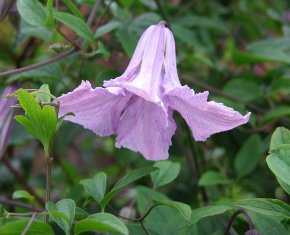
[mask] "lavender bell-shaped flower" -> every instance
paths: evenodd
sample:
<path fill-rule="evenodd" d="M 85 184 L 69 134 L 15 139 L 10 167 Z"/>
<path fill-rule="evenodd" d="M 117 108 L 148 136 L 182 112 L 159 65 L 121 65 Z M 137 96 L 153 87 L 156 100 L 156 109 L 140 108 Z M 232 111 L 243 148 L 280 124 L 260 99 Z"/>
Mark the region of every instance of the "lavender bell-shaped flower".
<path fill-rule="evenodd" d="M 3 96 L 13 93 L 17 88 L 18 87 L 15 85 L 10 85 L 5 88 L 3 93 L 0 96 L 0 158 L 1 158 L 7 145 L 7 144 L 12 132 L 12 127 L 14 122 L 13 118 L 13 114 L 14 112 L 12 107 L 11 106 L 15 105 L 17 101 L 16 98 L 10 98 L 8 99 Z"/>
<path fill-rule="evenodd" d="M 116 147 L 125 147 L 141 153 L 147 160 L 160 160 L 168 158 L 168 150 L 171 143 L 171 139 L 177 127 L 172 117 L 173 110 L 178 111 L 190 127 L 195 140 L 203 141 L 212 134 L 228 130 L 248 122 L 250 113 L 244 116 L 232 109 L 227 107 L 222 104 L 207 100 L 208 91 L 196 94 L 189 87 L 181 85 L 177 74 L 174 36 L 169 29 L 165 26 L 165 22 L 161 22 L 157 25 L 150 26 L 142 35 L 135 50 L 134 54 L 126 70 L 120 77 L 104 82 L 105 88 L 92 88 L 90 82 L 84 82 L 73 91 L 58 98 L 60 105 L 59 115 L 61 116 L 72 111 L 76 116 L 67 116 L 65 119 L 79 124 L 93 131 L 98 135 L 105 136 L 116 134 Z"/>

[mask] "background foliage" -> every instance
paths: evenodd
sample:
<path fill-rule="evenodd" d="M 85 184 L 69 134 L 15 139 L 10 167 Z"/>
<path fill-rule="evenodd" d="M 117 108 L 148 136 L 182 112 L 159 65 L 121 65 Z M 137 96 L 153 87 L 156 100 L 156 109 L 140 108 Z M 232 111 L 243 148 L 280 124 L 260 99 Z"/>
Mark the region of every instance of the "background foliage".
<path fill-rule="evenodd" d="M 58 96 L 75 88 L 83 80 L 88 80 L 96 86 L 101 86 L 103 81 L 119 76 L 127 65 L 140 35 L 149 25 L 158 23 L 162 18 L 168 21 L 176 39 L 178 70 L 181 81 L 197 91 L 209 90 L 211 99 L 232 107 L 244 114 L 248 111 L 252 113 L 250 123 L 230 131 L 214 135 L 205 142 L 194 142 L 187 126 L 177 114 L 178 128 L 171 147 L 169 161 L 155 163 L 147 161 L 139 154 L 123 148 L 114 148 L 114 137 L 101 138 L 75 124 L 64 122 L 51 148 L 53 160 L 51 203 L 47 206 L 51 220 L 50 224 L 43 223 L 41 214 L 33 223 L 28 234 L 37 234 L 41 231 L 45 234 L 69 234 L 72 223 L 76 234 L 83 232 L 88 228 L 108 231 L 112 233 L 127 234 L 127 226 L 131 234 L 146 234 L 142 227 L 143 223 L 151 234 L 223 234 L 230 217 L 237 207 L 245 208 L 253 219 L 255 228 L 263 235 L 282 235 L 290 233 L 289 226 L 290 211 L 289 202 L 290 183 L 289 172 L 290 135 L 288 130 L 290 110 L 290 3 L 285 0 L 268 1 L 262 0 L 252 1 L 248 0 L 190 1 L 173 0 L 169 1 L 133 0 L 100 1 L 95 18 L 88 27 L 86 22 L 94 5 L 95 0 L 58 1 L 52 15 L 51 1 L 19 0 L 12 6 L 0 25 L 0 72 L 49 60 L 59 56 L 61 60 L 32 70 L 7 76 L 0 76 L 0 89 L 11 83 L 18 83 L 24 88 L 38 88 L 43 84 L 48 84 L 53 95 Z M 12 138 L 0 165 L 0 190 L 1 194 L 0 217 L 0 235 L 10 230 L 17 234 L 25 228 L 28 218 L 15 218 L 6 211 L 23 213 L 31 210 L 19 207 L 7 199 L 13 199 L 38 208 L 42 206 L 37 199 L 24 191 L 31 188 L 36 195 L 44 196 L 45 174 L 41 144 L 15 122 Z M 247 220 L 239 215 L 230 234 L 243 234 L 248 230 Z M 143 221 L 118 220 L 116 215 L 132 218 L 142 218 L 151 205 L 157 205 Z M 279 126 L 287 127 L 277 129 L 271 139 L 274 130 Z M 189 210 L 185 204 L 189 205 L 193 211 Z M 62 57 L 64 52 L 70 55 Z"/>

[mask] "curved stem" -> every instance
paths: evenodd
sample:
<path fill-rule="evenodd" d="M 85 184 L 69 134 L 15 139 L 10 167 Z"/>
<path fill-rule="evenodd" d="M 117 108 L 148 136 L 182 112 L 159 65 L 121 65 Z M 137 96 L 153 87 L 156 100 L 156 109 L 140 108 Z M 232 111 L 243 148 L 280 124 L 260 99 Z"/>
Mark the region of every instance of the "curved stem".
<path fill-rule="evenodd" d="M 248 229 L 251 230 L 255 229 L 254 228 L 253 220 L 252 219 L 248 212 L 244 209 L 241 208 L 239 209 L 233 213 L 228 224 L 226 229 L 224 235 L 228 235 L 232 226 L 233 223 L 236 218 L 239 214 L 244 214 L 247 220 L 249 227 Z"/>

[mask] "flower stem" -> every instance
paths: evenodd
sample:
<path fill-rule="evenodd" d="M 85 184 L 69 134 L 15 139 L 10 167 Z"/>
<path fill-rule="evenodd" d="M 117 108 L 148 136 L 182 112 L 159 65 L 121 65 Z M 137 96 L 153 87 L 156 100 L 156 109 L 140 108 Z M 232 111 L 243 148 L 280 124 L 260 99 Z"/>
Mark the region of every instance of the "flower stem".
<path fill-rule="evenodd" d="M 46 206 L 47 202 L 50 201 L 51 185 L 51 173 L 52 159 L 49 154 L 49 151 L 45 151 L 45 155 L 46 169 L 46 188 L 45 205 L 45 211 L 48 212 Z M 46 214 L 45 217 L 45 222 L 48 222 L 48 214 Z"/>

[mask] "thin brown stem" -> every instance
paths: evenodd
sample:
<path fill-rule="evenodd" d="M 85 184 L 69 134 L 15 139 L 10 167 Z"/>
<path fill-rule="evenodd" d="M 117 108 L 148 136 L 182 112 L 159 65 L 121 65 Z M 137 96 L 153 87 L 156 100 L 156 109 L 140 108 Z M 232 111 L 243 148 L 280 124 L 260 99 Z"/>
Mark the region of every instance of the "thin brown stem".
<path fill-rule="evenodd" d="M 26 191 L 33 195 L 36 200 L 40 203 L 40 205 L 44 206 L 44 201 L 35 191 L 26 181 L 24 178 L 14 167 L 9 160 L 5 154 L 2 159 L 2 161 L 9 170 L 13 175 L 18 182 L 24 187 Z"/>
<path fill-rule="evenodd" d="M 254 228 L 253 220 L 252 219 L 249 213 L 244 209 L 241 208 L 239 209 L 233 213 L 230 219 L 230 221 L 229 221 L 226 229 L 224 235 L 228 235 L 232 226 L 233 223 L 236 218 L 239 214 L 243 214 L 245 215 L 249 226 L 248 230 L 253 230 Z"/>
<path fill-rule="evenodd" d="M 46 190 L 45 205 L 50 201 L 51 185 L 51 173 L 52 159 L 48 154 L 46 157 L 45 155 L 46 167 Z M 45 221 L 48 222 L 48 214 L 46 214 L 45 217 Z M 45 210 L 47 210 L 46 207 Z"/>
<path fill-rule="evenodd" d="M 19 207 L 35 211 L 39 212 L 43 211 L 41 210 L 43 209 L 35 208 L 34 207 L 24 203 L 17 201 L 8 199 L 4 197 L 0 197 L 0 204 L 3 204 L 12 206 Z"/>
<path fill-rule="evenodd" d="M 167 15 L 161 2 L 161 0 L 154 0 L 162 17 L 167 23 L 167 24 L 170 29 L 170 24 L 169 19 Z"/>
<path fill-rule="evenodd" d="M 54 57 L 48 60 L 38 63 L 30 65 L 20 68 L 16 69 L 12 69 L 2 73 L 0 73 L 0 78 L 6 77 L 12 75 L 17 74 L 28 71 L 38 68 L 54 63 L 67 57 L 75 53 L 78 50 L 75 48 L 73 48 Z"/>
<path fill-rule="evenodd" d="M 87 25 L 90 26 L 93 24 L 97 11 L 102 1 L 103 0 L 96 0 L 96 1 L 93 7 L 92 11 L 91 11 L 87 21 Z"/>
<path fill-rule="evenodd" d="M 36 217 L 37 214 L 35 213 L 33 213 L 31 218 L 25 228 L 21 234 L 22 235 L 26 235 L 29 230 L 29 229 L 31 226 Z"/>
<path fill-rule="evenodd" d="M 150 235 L 149 231 L 147 230 L 143 222 L 144 221 L 140 221 L 141 226 L 146 234 L 146 235 Z"/>

